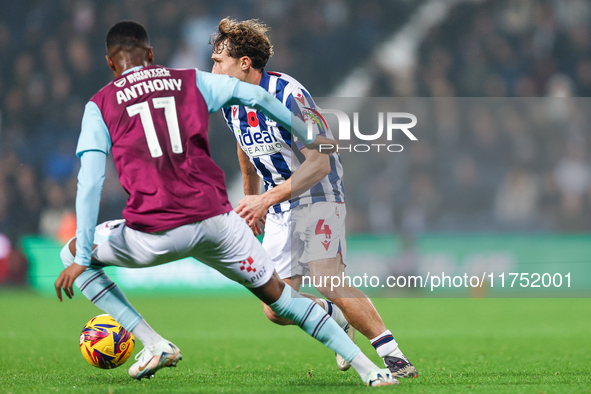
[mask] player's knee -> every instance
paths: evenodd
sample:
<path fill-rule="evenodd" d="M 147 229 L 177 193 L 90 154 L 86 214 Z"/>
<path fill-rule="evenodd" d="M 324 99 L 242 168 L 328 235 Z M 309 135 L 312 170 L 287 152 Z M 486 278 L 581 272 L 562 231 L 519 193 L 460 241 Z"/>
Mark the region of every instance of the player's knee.
<path fill-rule="evenodd" d="M 273 311 L 268 305 L 263 303 L 264 312 L 267 318 L 272 322 L 279 325 L 286 325 L 288 324 L 286 319 L 280 316 Z"/>
<path fill-rule="evenodd" d="M 71 265 L 74 261 L 74 255 L 71 250 L 70 244 L 76 239 L 72 238 L 65 244 L 60 253 L 60 255 L 62 262 L 66 268 Z"/>

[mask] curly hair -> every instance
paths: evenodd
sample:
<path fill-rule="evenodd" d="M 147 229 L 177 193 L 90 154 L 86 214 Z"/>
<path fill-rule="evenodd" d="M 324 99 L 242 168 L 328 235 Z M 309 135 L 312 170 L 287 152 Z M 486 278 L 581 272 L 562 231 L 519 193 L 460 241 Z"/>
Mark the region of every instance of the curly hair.
<path fill-rule="evenodd" d="M 273 48 L 266 34 L 267 30 L 267 26 L 263 23 L 255 19 L 239 22 L 228 17 L 221 20 L 218 26 L 218 31 L 211 35 L 209 43 L 213 45 L 213 51 L 217 54 L 222 53 L 226 48 L 230 57 L 237 59 L 247 55 L 251 60 L 253 68 L 259 70 L 263 69 L 273 54 Z"/>

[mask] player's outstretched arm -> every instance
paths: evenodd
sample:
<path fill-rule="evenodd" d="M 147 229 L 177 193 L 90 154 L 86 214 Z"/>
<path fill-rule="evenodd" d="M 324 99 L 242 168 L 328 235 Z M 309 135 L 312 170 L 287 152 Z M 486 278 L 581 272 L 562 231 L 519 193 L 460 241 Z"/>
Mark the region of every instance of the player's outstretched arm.
<path fill-rule="evenodd" d="M 94 237 L 94 231 L 97 224 L 101 194 L 105 177 L 106 160 L 107 156 L 104 152 L 92 150 L 83 152 L 80 156 L 81 166 L 78 178 L 78 186 L 76 198 L 76 215 L 77 219 L 76 242 L 76 250 L 75 263 L 79 265 L 89 266 L 91 262 L 91 255 Z"/>
<path fill-rule="evenodd" d="M 291 111 L 287 108 L 278 100 L 261 87 L 243 82 L 239 82 L 234 89 L 234 100 L 239 102 L 234 102 L 231 104 L 239 104 L 255 108 L 279 123 L 280 125 L 289 130 L 309 149 L 318 150 L 325 154 L 332 154 L 336 149 L 336 141 L 320 136 L 314 134 L 308 135 L 307 125 L 301 119 L 293 117 Z"/>
<path fill-rule="evenodd" d="M 76 216 L 77 220 L 76 239 L 76 253 L 74 263 L 62 271 L 55 284 L 57 294 L 60 301 L 62 300 L 61 293 L 61 289 L 65 289 L 63 290 L 70 299 L 73 295 L 73 286 L 74 280 L 91 264 L 91 255 L 94 237 L 94 230 L 97 224 L 101 193 L 104 181 L 106 161 L 107 156 L 105 152 L 95 150 L 80 152 L 81 167 L 78 176 L 78 186 L 76 198 Z"/>
<path fill-rule="evenodd" d="M 307 127 L 303 121 L 299 119 L 292 120 L 292 114 L 283 104 L 264 89 L 259 86 L 239 81 L 235 78 L 223 75 L 218 75 L 196 70 L 197 76 L 197 85 L 207 103 L 209 112 L 212 113 L 231 105 L 241 105 L 251 107 L 259 110 L 282 126 L 291 131 L 307 148 L 317 150 L 325 154 L 335 153 L 337 142 L 322 136 L 317 136 L 313 134 L 308 138 Z"/>
<path fill-rule="evenodd" d="M 97 223 L 101 193 L 105 176 L 106 158 L 111 148 L 111 142 L 109 133 L 99 108 L 94 102 L 90 101 L 86 105 L 82 120 L 81 131 L 77 148 L 77 155 L 81 161 L 81 166 L 79 171 L 76 200 L 76 218 L 77 222 L 76 235 L 76 250 L 74 262 L 60 274 L 55 284 L 57 295 L 61 302 L 61 289 L 63 289 L 68 297 L 72 297 L 74 280 L 90 265 L 94 236 L 94 230 Z"/>

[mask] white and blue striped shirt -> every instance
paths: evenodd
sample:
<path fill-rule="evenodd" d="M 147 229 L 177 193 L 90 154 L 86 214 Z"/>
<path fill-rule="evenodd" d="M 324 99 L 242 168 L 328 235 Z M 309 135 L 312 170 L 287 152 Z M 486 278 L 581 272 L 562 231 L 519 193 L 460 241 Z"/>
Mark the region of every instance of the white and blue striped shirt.
<path fill-rule="evenodd" d="M 305 146 L 297 140 L 293 141 L 291 132 L 270 119 L 255 109 L 238 105 L 233 106 L 222 109 L 225 118 L 243 151 L 248 155 L 258 174 L 263 179 L 265 188 L 269 190 L 287 180 L 305 159 L 304 155 L 299 151 Z M 320 116 L 316 110 L 316 105 L 307 90 L 296 80 L 288 75 L 274 72 L 267 72 L 263 69 L 260 85 L 280 101 L 297 116 L 306 121 L 312 121 Z M 330 156 L 331 172 L 317 184 L 298 197 L 270 207 L 269 212 L 274 213 L 284 212 L 299 205 L 323 201 L 338 202 L 344 202 L 343 170 L 340 156 L 336 152 Z M 320 118 L 321 125 L 315 124 L 316 133 L 334 138 L 326 123 Z"/>

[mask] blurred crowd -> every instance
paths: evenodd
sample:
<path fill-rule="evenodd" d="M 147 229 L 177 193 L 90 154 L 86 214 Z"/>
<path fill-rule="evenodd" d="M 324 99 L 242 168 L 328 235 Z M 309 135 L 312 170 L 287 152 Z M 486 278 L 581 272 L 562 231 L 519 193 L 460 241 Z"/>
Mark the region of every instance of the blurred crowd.
<path fill-rule="evenodd" d="M 411 129 L 419 141 L 410 141 L 399 132 L 390 143 L 400 143 L 407 154 L 386 152 L 383 148 L 380 153 L 341 153 L 345 167 L 350 231 L 359 232 L 420 234 L 438 232 L 523 232 L 527 233 L 556 232 L 588 232 L 591 228 L 591 168 L 587 160 L 588 143 L 586 137 L 591 119 L 588 109 L 591 98 L 554 97 L 534 98 L 417 98 L 369 99 L 358 111 L 365 119 L 360 120 L 359 129 L 368 135 L 376 129 L 376 108 L 384 112 L 389 109 L 413 113 L 421 122 Z"/>
<path fill-rule="evenodd" d="M 443 23 L 430 30 L 419 49 L 418 60 L 410 82 L 374 66 L 373 71 L 378 75 L 372 87 L 371 96 L 405 97 L 510 97 L 504 110 L 491 111 L 490 101 L 474 99 L 475 108 L 468 109 L 466 101 L 441 101 L 439 108 L 432 108 L 434 121 L 416 145 L 408 144 L 408 154 L 390 158 L 384 162 L 384 171 L 373 181 L 358 177 L 359 182 L 368 186 L 369 197 L 350 201 L 355 206 L 352 230 L 380 232 L 387 231 L 429 232 L 434 231 L 528 231 L 586 232 L 591 230 L 591 170 L 589 156 L 591 120 L 585 115 L 591 100 L 580 98 L 591 96 L 591 2 L 584 0 L 565 0 L 557 1 L 520 0 L 469 2 L 454 7 Z M 535 112 L 541 101 L 514 98 L 550 96 L 545 107 Z"/>
<path fill-rule="evenodd" d="M 372 96 L 588 96 L 591 92 L 591 6 L 586 0 L 527 0 L 470 2 L 456 6 L 442 24 L 431 31 L 420 47 L 419 60 L 410 81 L 402 87 L 396 79 L 369 60 L 377 44 L 394 34 L 423 2 L 407 1 L 365 1 L 339 0 L 211 2 L 187 0 L 25 0 L 4 4 L 0 19 L 0 232 L 13 247 L 24 234 L 38 234 L 65 241 L 75 230 L 74 205 L 78 161 L 74 155 L 84 105 L 90 97 L 113 77 L 104 60 L 104 36 L 110 25 L 121 19 L 136 19 L 148 28 L 158 64 L 174 67 L 197 67 L 208 71 L 211 67 L 209 37 L 222 17 L 239 19 L 259 18 L 268 24 L 275 51 L 267 69 L 283 71 L 299 79 L 316 97 L 330 94 L 349 72 L 363 63 L 376 78 Z M 386 171 L 371 186 L 373 200 L 383 205 L 387 216 L 352 196 L 349 210 L 355 231 L 456 231 L 522 229 L 581 231 L 590 230 L 591 178 L 587 154 L 588 134 L 583 122 L 578 131 L 560 129 L 541 135 L 535 130 L 522 126 L 530 120 L 511 110 L 500 123 L 482 113 L 472 113 L 472 127 L 441 137 L 436 135 L 394 159 L 388 159 L 384 166 L 402 177 L 394 184 Z M 231 180 L 238 174 L 234 143 L 228 143 L 228 131 L 220 116 L 213 115 L 210 130 L 212 153 Z M 114 168 L 109 162 L 99 221 L 119 217 L 126 197 L 117 180 Z M 346 182 L 354 185 L 365 182 L 364 174 L 349 169 Z M 449 177 L 443 177 L 435 171 L 448 165 Z M 3 272 L 0 252 L 0 283 L 6 280 Z"/>

